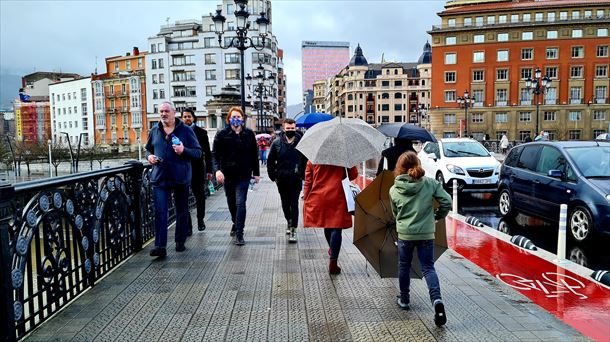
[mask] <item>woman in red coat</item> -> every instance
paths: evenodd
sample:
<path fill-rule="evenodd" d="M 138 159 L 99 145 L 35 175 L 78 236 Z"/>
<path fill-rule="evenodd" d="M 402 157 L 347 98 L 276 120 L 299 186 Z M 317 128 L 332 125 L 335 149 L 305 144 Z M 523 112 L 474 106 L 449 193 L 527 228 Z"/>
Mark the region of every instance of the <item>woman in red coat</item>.
<path fill-rule="evenodd" d="M 342 241 L 342 229 L 348 228 L 352 228 L 352 215 L 347 212 L 347 205 L 342 185 L 342 179 L 346 177 L 346 168 L 329 165 L 315 165 L 308 161 L 305 173 L 304 190 L 304 205 L 303 207 L 304 227 L 324 228 L 325 236 L 330 248 L 329 251 L 330 256 L 329 269 L 329 274 L 339 274 L 341 269 L 337 264 L 339 254 Z M 349 179 L 352 180 L 356 179 L 358 172 L 356 167 L 348 168 Z"/>

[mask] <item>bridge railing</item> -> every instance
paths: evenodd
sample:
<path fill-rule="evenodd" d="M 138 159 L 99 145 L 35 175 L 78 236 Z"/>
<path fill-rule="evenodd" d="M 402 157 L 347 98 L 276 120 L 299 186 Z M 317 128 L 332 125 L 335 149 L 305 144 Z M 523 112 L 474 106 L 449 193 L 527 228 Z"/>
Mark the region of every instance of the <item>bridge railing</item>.
<path fill-rule="evenodd" d="M 95 171 L 11 185 L 7 183 L 0 184 L 0 321 L 0 340 L 19 340 L 66 305 L 137 251 L 142 249 L 143 244 L 154 237 L 154 207 L 149 175 L 150 167 L 134 160 L 122 166 Z M 170 223 L 175 218 L 172 213 Z"/>

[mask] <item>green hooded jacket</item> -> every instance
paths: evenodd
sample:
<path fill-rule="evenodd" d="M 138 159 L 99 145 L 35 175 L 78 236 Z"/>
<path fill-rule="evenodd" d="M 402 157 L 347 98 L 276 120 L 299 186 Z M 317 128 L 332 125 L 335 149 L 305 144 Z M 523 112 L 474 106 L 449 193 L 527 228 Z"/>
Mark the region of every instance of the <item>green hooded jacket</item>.
<path fill-rule="evenodd" d="M 396 220 L 396 227 L 399 239 L 404 240 L 431 240 L 435 238 L 435 220 L 444 219 L 452 207 L 452 202 L 450 197 L 438 181 L 427 177 L 423 177 L 418 180 L 414 180 L 409 176 L 404 174 L 397 177 L 394 184 L 390 190 L 391 207 Z M 435 212 L 433 206 L 433 198 L 437 200 L 439 204 L 439 208 Z"/>

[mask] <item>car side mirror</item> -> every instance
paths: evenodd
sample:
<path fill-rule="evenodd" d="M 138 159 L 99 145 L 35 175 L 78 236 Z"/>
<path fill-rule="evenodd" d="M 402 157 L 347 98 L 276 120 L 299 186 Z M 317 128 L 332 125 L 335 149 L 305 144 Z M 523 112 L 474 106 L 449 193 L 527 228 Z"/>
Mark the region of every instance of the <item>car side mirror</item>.
<path fill-rule="evenodd" d="M 548 176 L 554 178 L 562 179 L 563 177 L 563 172 L 559 170 L 549 170 L 548 172 Z"/>
<path fill-rule="evenodd" d="M 495 155 L 495 152 L 489 152 L 490 156 L 495 157 L 496 153 Z"/>
<path fill-rule="evenodd" d="M 437 157 L 435 153 L 430 153 L 426 155 L 428 156 L 427 157 L 436 161 L 437 159 Z"/>

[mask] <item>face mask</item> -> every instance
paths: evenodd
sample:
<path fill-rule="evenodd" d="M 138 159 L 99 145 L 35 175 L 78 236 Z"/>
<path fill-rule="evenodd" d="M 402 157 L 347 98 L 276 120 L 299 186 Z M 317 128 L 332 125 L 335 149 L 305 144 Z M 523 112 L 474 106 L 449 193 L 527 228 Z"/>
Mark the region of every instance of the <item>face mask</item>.
<path fill-rule="evenodd" d="M 231 119 L 230 117 L 230 122 L 231 126 L 237 127 L 242 125 L 244 121 L 239 118 L 233 117 Z"/>
<path fill-rule="evenodd" d="M 285 134 L 287 138 L 293 138 L 295 136 L 296 132 L 297 131 L 285 131 Z"/>

